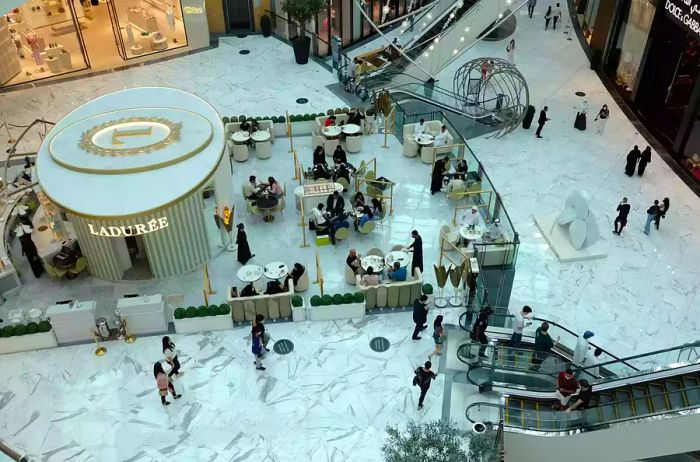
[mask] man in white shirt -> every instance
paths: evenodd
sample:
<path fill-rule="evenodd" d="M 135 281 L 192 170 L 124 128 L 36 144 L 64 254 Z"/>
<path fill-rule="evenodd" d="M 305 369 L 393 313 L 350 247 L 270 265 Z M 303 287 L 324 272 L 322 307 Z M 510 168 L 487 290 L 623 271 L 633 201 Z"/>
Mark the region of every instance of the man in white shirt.
<path fill-rule="evenodd" d="M 467 187 L 466 183 L 460 178 L 458 177 L 454 177 L 456 178 L 451 179 L 447 187 L 447 193 L 454 192 L 464 191 L 468 188 Z"/>
<path fill-rule="evenodd" d="M 414 136 L 417 136 L 422 134 L 426 132 L 426 128 L 425 121 L 422 117 L 417 124 L 414 125 Z"/>
<path fill-rule="evenodd" d="M 522 308 L 522 310 L 514 315 L 513 333 L 509 343 L 509 347 L 514 348 L 519 348 L 521 344 L 522 338 L 522 334 L 525 327 L 531 325 L 531 322 L 525 322 L 533 319 L 532 309 L 527 305 Z"/>
<path fill-rule="evenodd" d="M 596 348 L 594 352 L 593 356 L 587 356 L 584 362 L 584 367 L 589 368 L 585 370 L 591 375 L 597 378 L 601 377 L 600 376 L 599 365 L 601 361 L 601 356 L 604 351 L 600 348 Z"/>
<path fill-rule="evenodd" d="M 327 220 L 323 212 L 324 205 L 320 202 L 316 207 L 311 210 L 312 216 L 314 217 L 314 221 L 318 227 L 323 227 L 327 226 Z"/>
<path fill-rule="evenodd" d="M 558 19 L 562 16 L 562 12 L 559 3 L 557 3 L 555 7 L 552 9 L 553 23 L 553 30 L 556 30 L 556 27 Z"/>
<path fill-rule="evenodd" d="M 489 239 L 492 241 L 499 239 L 501 239 L 503 236 L 502 232 L 499 226 L 500 220 L 499 218 L 495 218 L 489 228 L 488 235 Z"/>
<path fill-rule="evenodd" d="M 449 133 L 447 131 L 446 126 L 443 125 L 439 134 L 436 135 L 434 142 L 434 146 L 436 147 L 443 146 L 447 145 L 448 137 Z"/>
<path fill-rule="evenodd" d="M 471 210 L 465 213 L 462 218 L 462 225 L 469 227 L 474 227 L 480 219 L 480 216 L 478 212 L 478 208 L 476 206 L 472 206 Z"/>
<path fill-rule="evenodd" d="M 583 335 L 578 338 L 576 346 L 574 352 L 572 363 L 577 366 L 583 366 L 589 349 L 591 348 L 589 343 L 589 339 L 594 336 L 594 333 L 590 331 L 585 331 Z"/>

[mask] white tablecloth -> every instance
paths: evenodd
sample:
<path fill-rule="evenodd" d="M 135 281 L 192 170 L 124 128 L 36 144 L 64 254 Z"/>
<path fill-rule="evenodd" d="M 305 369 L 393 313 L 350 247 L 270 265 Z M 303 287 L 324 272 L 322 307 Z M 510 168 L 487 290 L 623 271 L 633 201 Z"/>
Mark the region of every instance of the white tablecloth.
<path fill-rule="evenodd" d="M 264 276 L 270 279 L 280 279 L 288 274 L 288 269 L 287 265 L 280 261 L 269 262 L 263 269 Z"/>
<path fill-rule="evenodd" d="M 238 279 L 244 282 L 249 283 L 254 282 L 260 279 L 263 274 L 263 270 L 259 265 L 245 265 L 238 270 L 237 275 Z"/>

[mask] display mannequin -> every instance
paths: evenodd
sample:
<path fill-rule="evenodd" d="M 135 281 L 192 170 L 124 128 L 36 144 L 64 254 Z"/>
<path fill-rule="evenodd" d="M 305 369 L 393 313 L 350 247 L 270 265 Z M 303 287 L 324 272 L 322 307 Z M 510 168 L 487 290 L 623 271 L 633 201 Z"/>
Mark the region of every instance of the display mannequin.
<path fill-rule="evenodd" d="M 175 24 L 174 11 L 172 4 L 167 4 L 166 13 L 167 22 L 170 29 L 172 32 L 175 28 Z"/>
<path fill-rule="evenodd" d="M 129 23 L 128 25 L 127 23 L 126 29 L 128 40 L 129 46 L 133 46 L 134 44 L 134 38 L 132 25 Z"/>

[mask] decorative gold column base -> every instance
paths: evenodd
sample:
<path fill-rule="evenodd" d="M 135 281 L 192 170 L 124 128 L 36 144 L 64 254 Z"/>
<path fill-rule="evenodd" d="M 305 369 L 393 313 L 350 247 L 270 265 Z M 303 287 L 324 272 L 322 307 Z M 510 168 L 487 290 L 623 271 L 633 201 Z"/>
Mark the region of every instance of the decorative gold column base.
<path fill-rule="evenodd" d="M 129 344 L 133 343 L 137 340 L 136 339 L 133 335 L 127 335 L 125 338 L 125 342 Z"/>
<path fill-rule="evenodd" d="M 101 346 L 100 346 L 95 350 L 94 354 L 97 356 L 102 356 L 106 354 L 107 350 L 105 347 Z"/>

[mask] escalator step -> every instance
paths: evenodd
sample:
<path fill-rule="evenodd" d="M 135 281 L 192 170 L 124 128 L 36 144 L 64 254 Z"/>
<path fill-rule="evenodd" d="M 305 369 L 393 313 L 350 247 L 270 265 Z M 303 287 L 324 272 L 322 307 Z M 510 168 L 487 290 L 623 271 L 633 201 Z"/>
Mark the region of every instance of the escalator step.
<path fill-rule="evenodd" d="M 683 376 L 682 379 L 689 406 L 697 406 L 700 402 L 700 382 L 695 377 L 691 376 Z"/>
<path fill-rule="evenodd" d="M 669 405 L 666 396 L 662 394 L 666 391 L 664 386 L 658 383 L 649 383 L 648 387 L 651 397 L 654 412 L 659 412 L 669 410 Z"/>
<path fill-rule="evenodd" d="M 682 384 L 675 380 L 666 380 L 665 383 L 668 394 L 669 399 L 671 406 L 675 409 L 679 408 L 683 408 L 687 406 L 687 400 L 684 393 Z"/>
<path fill-rule="evenodd" d="M 637 387 L 631 388 L 634 399 L 634 405 L 637 415 L 642 415 L 649 414 L 653 412 L 651 408 L 650 401 L 646 389 Z"/>

